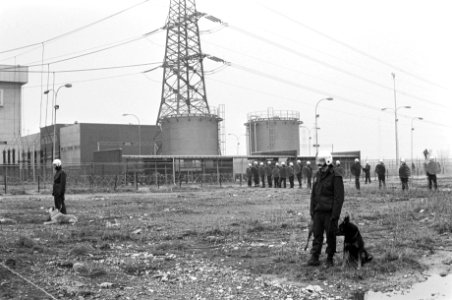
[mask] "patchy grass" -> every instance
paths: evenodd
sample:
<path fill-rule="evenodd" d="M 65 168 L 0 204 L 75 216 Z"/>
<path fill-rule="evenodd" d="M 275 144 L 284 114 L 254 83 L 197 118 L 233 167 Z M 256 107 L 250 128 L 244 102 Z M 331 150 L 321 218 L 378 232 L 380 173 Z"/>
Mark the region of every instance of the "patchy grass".
<path fill-rule="evenodd" d="M 16 224 L 1 224 L 0 237 L 4 242 L 0 246 L 0 259 L 53 294 L 66 299 L 77 299 L 81 296 L 89 298 L 184 298 L 227 298 L 232 295 L 239 298 L 246 288 L 252 299 L 264 297 L 256 291 L 268 290 L 273 298 L 285 298 L 272 294 L 272 283 L 261 279 L 267 276 L 305 284 L 321 284 L 327 281 L 332 295 L 348 296 L 357 282 L 366 288 L 392 286 L 397 274 L 419 272 L 426 267 L 417 259 L 430 255 L 440 248 L 452 251 L 452 246 L 446 237 L 452 232 L 452 194 L 447 191 L 431 192 L 414 184 L 408 192 L 402 192 L 397 182 L 389 182 L 386 189 L 379 190 L 376 183 L 362 186 L 360 193 L 353 188 L 353 182 L 346 181 L 346 197 L 342 212 L 351 214 L 351 221 L 359 226 L 368 250 L 375 259 L 360 270 L 341 267 L 342 254 L 335 256 L 336 266 L 329 269 L 322 267 L 308 267 L 309 251 L 305 251 L 309 213 L 309 189 L 256 189 L 252 188 L 194 189 L 175 188 L 164 192 L 152 191 L 148 193 L 94 194 L 87 193 L 68 195 L 66 202 L 68 211 L 80 218 L 76 225 L 42 226 L 47 217 L 44 208 L 54 204 L 50 196 L 18 195 L 3 197 L 0 201 L 0 217 L 15 219 Z M 7 272 L 0 267 L 0 282 L 4 291 L 0 296 L 10 297 L 18 287 L 29 289 L 28 296 L 36 292 L 33 287 L 8 278 Z M 341 252 L 343 238 L 338 236 L 337 251 Z M 75 263 L 79 263 L 81 273 L 74 270 Z M 101 282 L 110 282 L 114 285 L 106 284 L 99 288 Z"/>

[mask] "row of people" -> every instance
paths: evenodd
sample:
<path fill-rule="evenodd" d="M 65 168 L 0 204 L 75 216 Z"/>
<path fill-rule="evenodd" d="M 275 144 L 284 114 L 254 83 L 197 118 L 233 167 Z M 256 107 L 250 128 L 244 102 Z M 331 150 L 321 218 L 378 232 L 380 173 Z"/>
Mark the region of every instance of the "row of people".
<path fill-rule="evenodd" d="M 311 189 L 311 180 L 313 173 L 313 169 L 309 160 L 303 167 L 301 160 L 299 160 L 295 163 L 289 162 L 287 166 L 286 162 L 277 163 L 279 162 L 267 161 L 266 165 L 262 162 L 253 161 L 253 164 L 249 163 L 246 172 L 249 188 L 254 184 L 255 187 L 266 187 L 267 184 L 270 187 L 278 188 L 287 188 L 287 179 L 289 182 L 289 187 L 294 189 L 295 183 L 295 178 L 297 179 L 299 188 L 302 188 L 302 181 L 304 177 L 306 179 L 307 187 Z"/>

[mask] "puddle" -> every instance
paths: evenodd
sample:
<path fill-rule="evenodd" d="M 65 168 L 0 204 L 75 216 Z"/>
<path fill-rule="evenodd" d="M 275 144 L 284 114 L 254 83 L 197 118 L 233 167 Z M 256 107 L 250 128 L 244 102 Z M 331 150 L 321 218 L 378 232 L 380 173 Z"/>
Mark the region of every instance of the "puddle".
<path fill-rule="evenodd" d="M 398 300 L 448 300 L 452 299 L 452 275 L 442 277 L 439 275 L 431 275 L 426 281 L 414 284 L 411 289 L 404 291 L 392 292 L 386 293 L 369 291 L 362 295 L 362 298 L 357 298 L 355 299 L 370 300 L 386 300 L 384 299 Z"/>

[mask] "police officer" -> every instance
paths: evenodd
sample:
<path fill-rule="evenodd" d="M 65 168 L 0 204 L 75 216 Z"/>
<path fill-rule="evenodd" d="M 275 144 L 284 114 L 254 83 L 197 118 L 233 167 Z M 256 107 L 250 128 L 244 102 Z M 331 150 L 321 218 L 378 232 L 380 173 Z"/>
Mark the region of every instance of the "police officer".
<path fill-rule="evenodd" d="M 265 187 L 265 180 L 266 182 L 265 173 L 265 167 L 263 162 L 260 162 L 258 170 L 260 179 L 262 185 L 261 185 L 264 189 Z"/>
<path fill-rule="evenodd" d="M 53 165 L 55 169 L 54 181 L 53 185 L 52 194 L 54 197 L 54 202 L 55 208 L 57 208 L 61 213 L 66 214 L 66 209 L 64 201 L 65 201 L 66 179 L 66 174 L 62 168 L 62 163 L 60 159 L 56 159 L 53 161 Z"/>
<path fill-rule="evenodd" d="M 254 186 L 257 187 L 259 186 L 259 177 L 258 166 L 258 162 L 256 161 L 254 161 L 251 171 L 252 171 L 253 178 L 254 182 Z"/>
<path fill-rule="evenodd" d="M 272 170 L 272 175 L 274 182 L 274 188 L 279 188 L 280 186 L 280 167 L 278 161 L 277 163 L 276 161 L 275 166 Z"/>
<path fill-rule="evenodd" d="M 272 170 L 271 161 L 268 161 L 266 166 L 265 167 L 265 175 L 267 179 L 268 187 L 272 188 Z"/>
<path fill-rule="evenodd" d="M 302 188 L 302 170 L 303 166 L 302 165 L 301 160 L 297 160 L 297 162 L 294 167 L 294 169 L 297 180 L 299 184 L 299 188 Z"/>
<path fill-rule="evenodd" d="M 360 190 L 360 178 L 361 170 L 362 168 L 358 158 L 356 158 L 354 162 L 351 166 L 351 172 L 354 177 L 355 175 L 355 186 L 357 190 Z"/>
<path fill-rule="evenodd" d="M 327 258 L 326 263 L 327 267 L 333 266 L 334 262 L 333 258 L 336 251 L 336 237 L 338 222 L 344 200 L 344 187 L 342 175 L 335 171 L 333 164 L 333 159 L 330 153 L 319 153 L 317 160 L 317 164 L 319 169 L 316 174 L 311 194 L 310 207 L 310 213 L 313 223 L 313 230 L 314 238 L 311 251 L 311 257 L 307 264 L 311 266 L 316 266 L 320 265 L 319 257 L 321 252 L 323 241 L 323 235 L 326 231 L 327 249 L 326 247 Z"/>
<path fill-rule="evenodd" d="M 310 161 L 307 161 L 305 166 L 303 168 L 303 174 L 306 179 L 307 183 L 307 186 L 310 190 L 311 188 L 311 180 L 313 171 L 311 165 Z"/>
<path fill-rule="evenodd" d="M 286 182 L 288 173 L 287 170 L 286 164 L 285 162 L 281 162 L 280 175 L 280 187 L 282 187 L 286 188 Z"/>
<path fill-rule="evenodd" d="M 249 163 L 247 169 L 246 168 L 246 172 L 248 187 L 251 187 L 252 185 L 252 165 L 253 164 Z"/>
<path fill-rule="evenodd" d="M 293 162 L 290 162 L 288 167 L 287 170 L 287 174 L 289 179 L 290 187 L 290 188 L 294 188 L 294 166 Z"/>
<path fill-rule="evenodd" d="M 378 164 L 377 164 L 375 168 L 375 172 L 377 175 L 379 183 L 379 187 L 381 190 L 382 184 L 385 188 L 386 187 L 385 183 L 386 169 L 384 163 L 382 159 L 380 159 Z"/>
<path fill-rule="evenodd" d="M 370 176 L 371 168 L 370 164 L 366 161 L 365 168 L 364 166 L 363 170 L 365 174 L 365 184 L 369 183 L 367 182 L 371 183 L 371 178 Z"/>

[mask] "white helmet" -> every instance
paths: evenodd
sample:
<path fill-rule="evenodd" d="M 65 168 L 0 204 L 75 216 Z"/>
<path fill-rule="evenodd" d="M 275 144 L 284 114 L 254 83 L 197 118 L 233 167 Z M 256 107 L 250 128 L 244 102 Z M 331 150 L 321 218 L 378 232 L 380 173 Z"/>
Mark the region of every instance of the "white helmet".
<path fill-rule="evenodd" d="M 269 165 L 273 162 L 270 161 L 268 161 L 267 164 Z"/>
<path fill-rule="evenodd" d="M 336 160 L 336 165 L 339 166 L 340 165 L 340 161 L 338 160 Z"/>
<path fill-rule="evenodd" d="M 286 164 L 283 160 L 283 162 L 281 162 L 281 165 L 285 165 Z"/>
<path fill-rule="evenodd" d="M 254 161 L 254 165 L 257 165 L 259 163 L 256 161 Z"/>
<path fill-rule="evenodd" d="M 359 159 L 357 158 L 355 158 L 355 162 L 359 162 Z"/>
<path fill-rule="evenodd" d="M 307 161 L 306 164 L 309 165 L 312 163 L 309 161 Z"/>
<path fill-rule="evenodd" d="M 324 165 L 322 164 L 331 165 L 333 162 L 333 158 L 330 152 L 320 152 L 317 157 L 316 161 L 317 165 Z"/>
<path fill-rule="evenodd" d="M 404 158 L 401 158 L 400 161 L 401 163 L 405 163 L 406 162 Z"/>
<path fill-rule="evenodd" d="M 260 165 L 264 165 L 264 163 L 262 162 L 260 162 Z"/>
<path fill-rule="evenodd" d="M 301 163 L 301 160 L 297 160 L 297 163 Z"/>
<path fill-rule="evenodd" d="M 247 163 L 249 164 L 247 165 L 251 167 L 253 165 L 251 163 Z"/>
<path fill-rule="evenodd" d="M 383 163 L 383 159 L 380 159 L 379 162 L 382 163 Z"/>
<path fill-rule="evenodd" d="M 55 159 L 52 164 L 57 167 L 60 167 L 62 164 L 61 160 L 59 159 Z"/>
<path fill-rule="evenodd" d="M 279 166 L 279 163 L 277 162 L 276 161 L 275 166 Z"/>
<path fill-rule="evenodd" d="M 293 162 L 290 162 L 289 165 L 292 166 L 294 165 Z"/>

